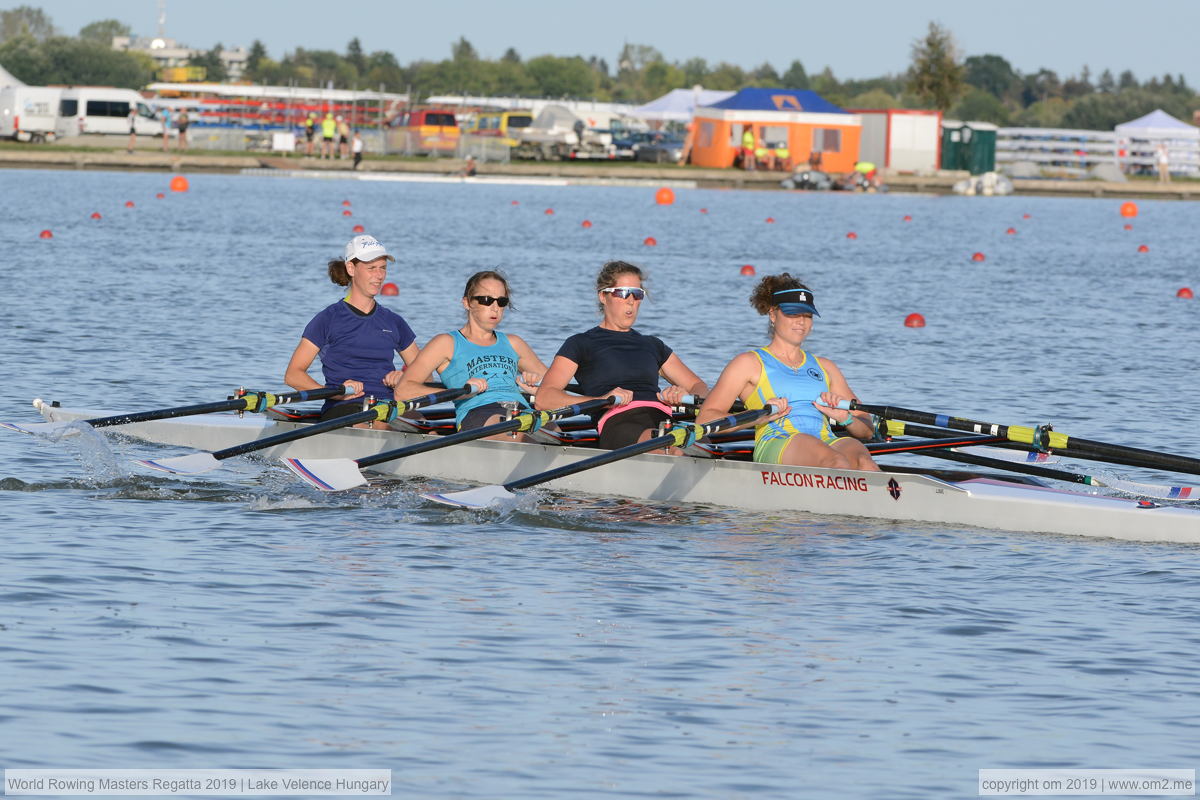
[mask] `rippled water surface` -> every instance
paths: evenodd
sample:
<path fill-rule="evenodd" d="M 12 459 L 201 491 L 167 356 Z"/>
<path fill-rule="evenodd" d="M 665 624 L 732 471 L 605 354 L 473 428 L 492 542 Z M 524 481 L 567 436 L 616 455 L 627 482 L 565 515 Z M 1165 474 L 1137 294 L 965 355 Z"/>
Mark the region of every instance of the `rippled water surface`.
<path fill-rule="evenodd" d="M 630 503 L 613 498 L 544 496 L 502 515 L 448 510 L 419 500 L 423 482 L 399 482 L 338 496 L 310 491 L 277 466 L 243 457 L 195 479 L 145 474 L 128 458 L 165 450 L 93 433 L 66 442 L 0 435 L 0 687 L 0 753 L 4 767 L 390 767 L 398 796 L 426 798 L 647 797 L 741 798 L 975 796 L 977 769 L 1003 767 L 1192 768 L 1196 766 L 1200 549 L 937 526 Z M 653 188 L 434 185 L 196 175 L 187 194 L 170 194 L 164 175 L 0 170 L 5 254 L 0 420 L 35 421 L 32 397 L 127 411 L 220 399 L 236 385 L 275 390 L 305 321 L 339 295 L 322 271 L 359 223 L 398 254 L 396 307 L 423 339 L 457 324 L 462 281 L 474 270 L 499 266 L 514 280 L 515 307 L 506 323 L 548 359 L 566 335 L 595 323 L 591 278 L 603 260 L 625 257 L 649 268 L 651 296 L 638 327 L 663 337 L 710 382 L 732 354 L 763 339 L 740 266 L 793 271 L 813 285 L 822 314 L 809 346 L 836 359 L 863 399 L 1014 424 L 1047 423 L 1079 436 L 1197 455 L 1197 304 L 1173 298 L 1179 286 L 1200 287 L 1194 204 L 1145 202 L 1128 232 L 1114 201 L 678 190 L 674 206 L 656 207 Z M 1119 467 L 1121 476 L 1160 483 L 1170 476 Z M 923 330 L 901 325 L 911 311 L 927 317 Z"/>

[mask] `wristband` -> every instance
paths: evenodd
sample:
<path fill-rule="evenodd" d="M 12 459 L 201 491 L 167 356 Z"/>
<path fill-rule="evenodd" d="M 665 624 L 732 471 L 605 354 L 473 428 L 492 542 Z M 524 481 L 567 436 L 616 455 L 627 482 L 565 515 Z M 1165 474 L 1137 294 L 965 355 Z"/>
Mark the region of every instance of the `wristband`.
<path fill-rule="evenodd" d="M 845 429 L 850 427 L 858 418 L 852 413 L 850 413 L 847 418 L 844 422 L 836 423 L 841 427 Z"/>

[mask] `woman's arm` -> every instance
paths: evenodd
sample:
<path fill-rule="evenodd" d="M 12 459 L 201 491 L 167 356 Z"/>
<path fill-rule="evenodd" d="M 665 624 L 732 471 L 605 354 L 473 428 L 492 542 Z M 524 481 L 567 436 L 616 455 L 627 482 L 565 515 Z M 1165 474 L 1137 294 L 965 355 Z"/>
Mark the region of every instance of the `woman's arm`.
<path fill-rule="evenodd" d="M 672 353 L 670 357 L 665 361 L 660 369 L 660 374 L 669 381 L 672 385 L 660 392 L 659 397 L 663 402 L 669 405 L 674 405 L 679 403 L 684 395 L 691 394 L 701 398 L 709 393 L 708 385 L 686 366 L 676 354 Z"/>
<path fill-rule="evenodd" d="M 321 388 L 325 385 L 316 380 L 307 372 L 319 353 L 319 348 L 314 343 L 302 337 L 293 353 L 285 371 L 284 382 L 290 387 L 299 391 L 303 391 Z M 363 394 L 363 383 L 359 380 L 346 380 L 345 384 L 357 390 L 353 393 L 340 396 L 332 399 L 346 400 L 358 397 Z"/>
<path fill-rule="evenodd" d="M 852 412 L 836 408 L 840 402 L 857 399 L 837 365 L 829 359 L 818 357 L 829 378 L 830 390 L 821 394 L 820 400 L 812 402 L 814 406 L 834 422 L 842 426 L 847 433 L 858 439 L 868 440 L 874 436 L 874 427 L 863 412 Z"/>
<path fill-rule="evenodd" d="M 508 338 L 511 345 L 518 356 L 518 369 L 517 382 L 523 390 L 535 393 L 537 386 L 541 383 L 548 368 L 521 337 L 510 334 Z"/>
<path fill-rule="evenodd" d="M 555 356 L 549 368 L 544 374 L 539 388 L 534 399 L 535 408 L 539 410 L 552 410 L 566 406 L 585 398 L 569 394 L 565 391 L 565 387 L 569 384 L 574 377 L 578 368 L 577 363 L 562 356 Z"/>
<path fill-rule="evenodd" d="M 745 400 L 753 391 L 761 372 L 761 363 L 749 352 L 738 355 L 726 366 L 716 384 L 710 392 L 696 415 L 696 423 L 703 424 L 728 415 L 735 399 Z M 777 412 L 767 418 L 725 430 L 735 430 L 752 425 L 760 425 L 786 415 L 790 408 L 787 398 L 771 398 L 767 404 L 776 406 Z"/>
<path fill-rule="evenodd" d="M 406 400 L 430 394 L 430 388 L 424 384 L 430 380 L 434 372 L 443 369 L 453 356 L 454 348 L 453 338 L 445 334 L 438 334 L 423 348 L 418 350 L 415 342 L 400 353 L 408 366 L 403 372 L 390 373 L 387 377 L 400 376 L 394 387 L 395 400 Z M 410 349 L 414 358 L 410 360 L 404 356 Z"/>

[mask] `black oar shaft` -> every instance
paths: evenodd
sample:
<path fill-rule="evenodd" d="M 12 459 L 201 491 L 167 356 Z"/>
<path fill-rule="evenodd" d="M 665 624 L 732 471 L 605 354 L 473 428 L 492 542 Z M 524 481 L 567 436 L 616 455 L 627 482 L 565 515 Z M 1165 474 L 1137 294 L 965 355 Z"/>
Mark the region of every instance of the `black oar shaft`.
<path fill-rule="evenodd" d="M 983 466 L 1062 481 L 1084 484 L 1092 484 L 1091 476 L 1019 462 L 1012 462 L 959 452 L 951 453 L 940 451 L 931 451 L 923 454 L 932 457 L 953 461 Z"/>
<path fill-rule="evenodd" d="M 248 397 L 262 393 L 248 393 L 245 395 L 221 401 L 140 412 L 136 412 L 86 420 L 84 422 L 93 427 L 102 427 L 226 411 L 239 411 L 248 410 Z M 346 390 L 342 387 L 322 387 L 322 388 L 275 395 L 275 401 L 272 406 L 304 401 L 322 399 L 344 394 Z"/>
<path fill-rule="evenodd" d="M 1046 445 L 1048 449 L 1066 455 L 1151 469 L 1163 469 L 1192 474 L 1200 474 L 1200 459 L 1184 456 L 1078 438 L 1055 432 L 1048 432 L 1049 442 L 1036 442 L 1037 430 L 1025 427 L 1000 425 L 957 417 L 889 406 L 863 404 L 856 401 L 851 404 L 852 408 L 887 418 L 972 432 L 1006 437 L 1011 441 L 1030 444 L 1036 447 Z"/>
<path fill-rule="evenodd" d="M 930 440 L 912 441 L 897 441 L 866 444 L 868 451 L 873 454 L 890 454 L 908 452 L 920 453 L 931 450 L 941 450 L 958 447 L 977 445 L 984 445 L 1004 443 L 1008 441 L 1005 437 L 991 436 L 981 436 L 959 437 L 950 436 L 949 438 L 939 438 Z"/>
<path fill-rule="evenodd" d="M 504 484 L 504 488 L 510 491 L 526 488 L 644 453 L 680 444 L 680 431 L 692 426 L 698 439 L 718 430 L 746 424 L 774 412 L 773 406 L 740 413 L 699 425 L 689 423 L 676 426 L 675 431 L 567 465 Z"/>
<path fill-rule="evenodd" d="M 583 414 L 609 406 L 613 403 L 613 398 L 600 398 L 546 412 L 524 412 L 508 420 L 479 428 L 461 431 L 435 439 L 361 458 L 354 460 L 359 468 L 367 468 L 384 462 L 439 449 L 460 443 L 485 438 L 492 435 L 522 429 L 529 420 L 522 417 L 545 413 L 547 422 Z"/>

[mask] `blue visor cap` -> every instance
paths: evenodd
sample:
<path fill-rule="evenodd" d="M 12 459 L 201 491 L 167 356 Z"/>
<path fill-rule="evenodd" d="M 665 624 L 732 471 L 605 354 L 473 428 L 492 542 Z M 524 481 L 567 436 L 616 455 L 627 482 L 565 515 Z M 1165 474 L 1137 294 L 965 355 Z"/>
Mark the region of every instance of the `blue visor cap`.
<path fill-rule="evenodd" d="M 798 288 L 778 291 L 773 294 L 777 306 L 784 315 L 791 316 L 807 313 L 820 316 L 815 306 L 812 291 Z"/>

